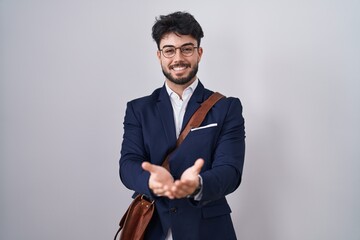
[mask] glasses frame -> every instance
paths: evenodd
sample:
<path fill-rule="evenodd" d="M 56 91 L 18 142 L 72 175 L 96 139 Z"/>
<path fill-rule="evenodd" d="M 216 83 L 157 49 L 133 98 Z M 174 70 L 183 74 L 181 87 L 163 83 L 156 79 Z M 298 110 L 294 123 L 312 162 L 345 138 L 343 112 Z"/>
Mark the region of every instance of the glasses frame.
<path fill-rule="evenodd" d="M 187 44 L 185 44 L 179 47 L 171 46 L 165 46 L 161 49 L 158 50 L 163 53 L 161 54 L 166 58 L 173 58 L 176 54 L 176 50 L 179 49 L 181 54 L 186 57 L 191 57 L 194 53 L 196 51 L 194 50 L 199 48 L 197 45 L 197 47 L 195 46 L 191 43 Z M 169 56 L 165 56 L 164 52 L 162 51 L 167 48 L 171 48 L 175 49 L 174 54 L 175 55 Z M 193 50 L 191 54 L 189 55 L 185 55 L 182 50 L 182 48 L 187 47 L 189 46 L 192 46 L 193 48 Z"/>

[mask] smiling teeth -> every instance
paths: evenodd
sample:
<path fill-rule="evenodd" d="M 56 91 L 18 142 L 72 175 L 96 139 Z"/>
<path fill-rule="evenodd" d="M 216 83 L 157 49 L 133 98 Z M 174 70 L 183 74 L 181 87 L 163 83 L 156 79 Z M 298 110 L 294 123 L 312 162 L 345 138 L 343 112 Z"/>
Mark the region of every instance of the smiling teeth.
<path fill-rule="evenodd" d="M 183 70 L 187 67 L 174 67 L 173 70 L 178 71 Z"/>

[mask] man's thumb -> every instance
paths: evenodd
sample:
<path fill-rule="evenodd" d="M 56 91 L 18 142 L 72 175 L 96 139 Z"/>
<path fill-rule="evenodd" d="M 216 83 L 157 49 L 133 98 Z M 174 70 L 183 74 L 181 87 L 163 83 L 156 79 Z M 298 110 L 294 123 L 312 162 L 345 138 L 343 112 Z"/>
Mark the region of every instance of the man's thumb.
<path fill-rule="evenodd" d="M 200 172 L 200 171 L 204 164 L 204 160 L 200 158 L 196 160 L 194 164 L 194 166 L 196 170 L 196 171 Z"/>
<path fill-rule="evenodd" d="M 143 162 L 142 164 L 142 168 L 147 171 L 150 172 L 154 171 L 154 169 L 153 165 L 148 162 Z"/>

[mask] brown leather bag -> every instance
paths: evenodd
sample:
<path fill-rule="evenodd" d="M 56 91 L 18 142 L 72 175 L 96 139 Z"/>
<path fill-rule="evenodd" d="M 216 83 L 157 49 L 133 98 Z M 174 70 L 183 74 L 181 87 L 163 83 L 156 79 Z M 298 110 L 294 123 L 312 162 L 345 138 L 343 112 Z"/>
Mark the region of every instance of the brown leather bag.
<path fill-rule="evenodd" d="M 154 211 L 154 201 L 150 201 L 143 195 L 138 195 L 132 202 L 118 225 L 120 226 L 114 238 L 116 240 L 117 235 L 119 234 L 120 230 L 122 230 L 120 237 L 120 239 L 125 240 L 130 240 L 132 239 L 137 240 L 141 240 L 143 239 L 146 228 L 150 221 Z"/>
<path fill-rule="evenodd" d="M 121 232 L 119 240 L 143 240 L 146 229 L 152 217 L 154 210 L 154 201 L 149 200 L 145 195 L 141 195 L 139 194 L 132 202 L 126 212 L 123 216 L 119 224 L 119 228 L 115 235 L 114 240 L 115 240 L 120 232 Z M 201 105 L 199 109 L 192 116 L 184 129 L 181 133 L 177 141 L 176 146 L 177 147 L 180 145 L 192 128 L 199 127 L 208 112 L 215 103 L 219 100 L 224 97 L 221 93 L 215 92 L 205 101 Z M 162 166 L 169 170 L 169 165 L 168 160 L 170 153 L 165 159 Z"/>

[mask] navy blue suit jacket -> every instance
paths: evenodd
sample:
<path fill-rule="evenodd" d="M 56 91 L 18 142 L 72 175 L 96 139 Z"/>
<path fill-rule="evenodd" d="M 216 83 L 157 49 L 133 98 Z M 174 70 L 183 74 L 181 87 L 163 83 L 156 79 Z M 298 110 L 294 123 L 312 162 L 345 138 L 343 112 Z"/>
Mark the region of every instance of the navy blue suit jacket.
<path fill-rule="evenodd" d="M 124 123 L 124 131 L 120 162 L 120 177 L 124 185 L 128 188 L 135 191 L 135 195 L 139 193 L 148 195 L 155 199 L 156 211 L 147 230 L 145 239 L 157 240 L 164 239 L 169 228 L 171 228 L 174 239 L 187 240 L 236 239 L 235 233 L 230 216 L 231 211 L 225 196 L 237 189 L 241 181 L 244 159 L 245 143 L 244 120 L 242 116 L 242 107 L 239 99 L 230 97 L 221 99 L 209 112 L 201 126 L 215 123 L 218 125 L 190 132 L 177 150 L 171 154 L 169 161 L 171 173 L 175 179 L 179 179 L 184 170 L 193 165 L 196 159 L 203 158 L 205 162 L 200 174 L 203 180 L 202 200 L 198 202 L 188 198 L 171 200 L 167 198 L 154 196 L 148 186 L 149 173 L 141 168 L 142 162 L 148 161 L 154 164 L 161 165 L 165 157 L 176 146 L 176 137 L 172 106 L 165 85 L 163 87 L 155 90 L 151 95 L 130 101 L 127 105 Z M 183 122 L 183 128 L 192 115 L 205 100 L 211 95 L 212 91 L 206 90 L 200 81 L 188 103 Z"/>

